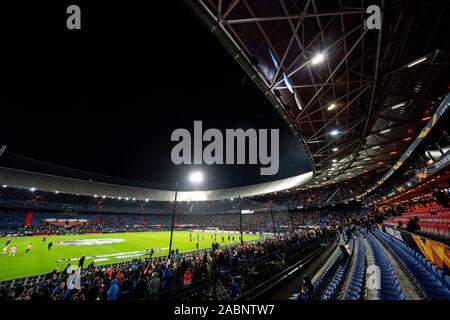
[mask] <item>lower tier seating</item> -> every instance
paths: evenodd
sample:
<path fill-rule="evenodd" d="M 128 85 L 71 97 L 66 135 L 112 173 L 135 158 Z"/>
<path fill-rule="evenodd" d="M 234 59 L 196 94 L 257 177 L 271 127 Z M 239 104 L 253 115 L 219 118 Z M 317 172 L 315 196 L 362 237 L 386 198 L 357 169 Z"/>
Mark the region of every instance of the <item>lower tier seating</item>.
<path fill-rule="evenodd" d="M 375 288 L 378 292 L 378 297 L 382 300 L 404 300 L 405 298 L 399 285 L 397 278 L 387 257 L 382 247 L 379 242 L 371 233 L 367 233 L 367 238 L 371 247 L 376 265 L 379 267 L 380 275 L 379 274 L 380 280 L 379 287 Z"/>
<path fill-rule="evenodd" d="M 350 281 L 346 289 L 346 294 L 345 292 L 344 300 L 357 300 L 362 299 L 364 294 L 365 284 L 365 276 L 366 262 L 365 253 L 364 242 L 360 234 L 358 237 L 358 251 L 356 255 L 355 265 L 352 271 Z"/>
<path fill-rule="evenodd" d="M 376 229 L 375 234 L 385 242 L 399 258 L 407 269 L 421 291 L 425 299 L 450 300 L 450 276 L 444 274 L 444 272 L 428 261 L 420 254 L 401 241 L 389 235 Z"/>

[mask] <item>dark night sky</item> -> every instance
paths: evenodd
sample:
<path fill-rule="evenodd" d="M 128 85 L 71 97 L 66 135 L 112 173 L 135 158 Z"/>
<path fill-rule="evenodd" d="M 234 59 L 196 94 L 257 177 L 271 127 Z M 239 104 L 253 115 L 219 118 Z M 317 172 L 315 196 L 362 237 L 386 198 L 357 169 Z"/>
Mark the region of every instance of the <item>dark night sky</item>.
<path fill-rule="evenodd" d="M 178 127 L 192 130 L 193 120 L 202 120 L 205 128 L 280 128 L 280 170 L 277 176 L 263 177 L 259 175 L 259 166 L 224 166 L 200 167 L 206 174 L 205 188 L 216 188 L 246 185 L 296 175 L 309 170 L 303 150 L 274 108 L 224 48 L 181 1 L 164 2 L 156 7 L 153 1 L 147 6 L 95 1 L 97 6 L 81 1 L 83 31 L 76 33 L 65 30 L 65 8 L 68 3 L 36 4 L 27 7 L 11 4 L 7 16 L 1 19 L 2 48 L 7 48 L 2 76 L 5 80 L 1 90 L 0 101 L 2 117 L 0 128 L 0 144 L 7 144 L 10 152 L 77 169 L 123 178 L 173 184 L 175 180 L 184 178 L 194 168 L 190 166 L 177 167 L 170 163 L 170 150 L 176 144 L 170 141 L 171 132 Z M 12 28 L 17 31 L 13 34 L 5 31 Z M 46 19 L 40 19 L 39 13 L 45 14 Z"/>

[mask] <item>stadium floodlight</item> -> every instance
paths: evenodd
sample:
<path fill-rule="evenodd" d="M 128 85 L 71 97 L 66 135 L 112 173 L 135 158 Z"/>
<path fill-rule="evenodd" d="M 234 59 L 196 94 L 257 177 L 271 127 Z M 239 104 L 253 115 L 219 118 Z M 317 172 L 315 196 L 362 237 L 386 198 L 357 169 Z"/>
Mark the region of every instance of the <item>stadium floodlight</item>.
<path fill-rule="evenodd" d="M 203 176 L 202 172 L 198 171 L 194 172 L 193 171 L 190 175 L 190 181 L 195 184 L 201 183 L 203 180 Z"/>
<path fill-rule="evenodd" d="M 55 190 L 55 194 L 59 194 L 59 191 L 57 190 Z"/>
<path fill-rule="evenodd" d="M 330 111 L 336 108 L 336 105 L 335 104 L 331 104 L 327 109 L 329 111 Z"/>
<path fill-rule="evenodd" d="M 145 199 L 145 202 L 149 202 L 149 199 Z"/>
<path fill-rule="evenodd" d="M 121 200 L 122 198 L 123 197 L 118 197 L 118 200 Z"/>
<path fill-rule="evenodd" d="M 412 62 L 408 65 L 408 68 L 410 68 L 427 60 L 428 58 L 429 57 L 424 57 L 422 58 L 421 58 Z"/>
<path fill-rule="evenodd" d="M 35 187 L 31 187 L 30 190 L 32 192 L 36 191 L 36 188 Z"/>
<path fill-rule="evenodd" d="M 407 103 L 404 102 L 402 103 L 400 103 L 393 106 L 390 108 L 394 110 L 403 106 Z"/>
<path fill-rule="evenodd" d="M 104 199 L 107 197 L 104 195 L 101 197 Z"/>
<path fill-rule="evenodd" d="M 173 233 L 174 232 L 175 218 L 178 192 L 179 184 L 177 180 L 175 187 L 174 200 L 174 205 L 172 215 L 171 229 L 169 247 L 168 258 L 171 259 L 172 253 Z M 190 174 L 189 179 L 191 183 L 196 184 L 200 184 L 203 180 L 203 173 L 199 171 L 195 171 Z"/>
<path fill-rule="evenodd" d="M 314 56 L 314 57 L 311 61 L 313 65 L 316 65 L 322 62 L 325 58 L 325 56 L 321 53 L 319 53 Z"/>
<path fill-rule="evenodd" d="M 329 133 L 333 136 L 337 136 L 339 133 L 339 131 L 337 130 L 333 130 Z"/>
<path fill-rule="evenodd" d="M 5 188 L 8 186 L 6 185 L 1 186 L 4 188 Z"/>
<path fill-rule="evenodd" d="M 130 199 L 127 197 L 124 199 L 128 201 Z"/>

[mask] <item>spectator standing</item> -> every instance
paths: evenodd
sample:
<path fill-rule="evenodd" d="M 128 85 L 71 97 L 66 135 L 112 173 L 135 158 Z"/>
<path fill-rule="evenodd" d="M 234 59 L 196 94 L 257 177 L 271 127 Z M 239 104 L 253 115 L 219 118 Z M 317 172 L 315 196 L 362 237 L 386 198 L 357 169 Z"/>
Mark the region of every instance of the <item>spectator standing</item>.
<path fill-rule="evenodd" d="M 114 301 L 118 299 L 119 295 L 119 288 L 118 283 L 116 279 L 114 279 L 111 281 L 111 285 L 108 291 L 107 292 L 107 300 L 110 301 Z"/>
<path fill-rule="evenodd" d="M 190 286 L 192 283 L 192 279 L 193 277 L 192 272 L 190 266 L 186 271 L 183 276 L 183 283 L 185 287 Z"/>
<path fill-rule="evenodd" d="M 151 276 L 151 279 L 148 285 L 148 291 L 149 297 L 151 300 L 155 300 L 156 299 L 156 295 L 158 294 L 161 283 L 161 278 L 160 280 L 159 275 L 157 272 L 153 272 Z"/>

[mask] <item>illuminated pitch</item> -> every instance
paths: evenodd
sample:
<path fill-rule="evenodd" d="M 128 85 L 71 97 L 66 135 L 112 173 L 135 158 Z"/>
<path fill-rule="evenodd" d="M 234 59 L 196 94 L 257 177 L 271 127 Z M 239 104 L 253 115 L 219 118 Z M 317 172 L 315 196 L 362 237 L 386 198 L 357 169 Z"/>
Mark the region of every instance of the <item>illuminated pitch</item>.
<path fill-rule="evenodd" d="M 47 273 L 55 269 L 62 270 L 66 267 L 68 263 L 76 265 L 81 256 L 86 256 L 85 267 L 92 262 L 96 265 L 111 264 L 149 256 L 149 252 L 152 248 L 155 256 L 168 255 L 170 232 L 136 232 L 134 233 L 118 233 L 52 236 L 48 236 L 44 243 L 41 236 L 0 238 L 0 243 L 3 247 L 7 240 L 11 240 L 10 248 L 16 245 L 17 251 L 16 256 L 0 255 L 0 281 Z M 221 245 L 225 245 L 239 242 L 239 234 L 231 234 L 229 241 L 227 233 L 220 233 L 192 232 L 192 242 L 188 231 L 178 231 L 174 233 L 173 248 L 183 252 L 195 250 L 197 241 L 200 249 L 210 248 L 216 233 L 216 241 Z M 243 235 L 246 241 L 259 239 L 260 235 Z M 29 243 L 33 244 L 32 249 L 25 255 L 26 248 Z M 54 245 L 49 250 L 48 245 L 51 241 Z M 222 235 L 225 240 L 222 242 Z"/>

